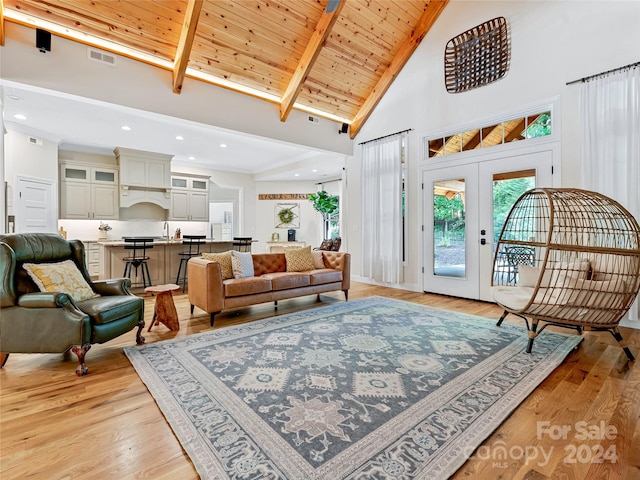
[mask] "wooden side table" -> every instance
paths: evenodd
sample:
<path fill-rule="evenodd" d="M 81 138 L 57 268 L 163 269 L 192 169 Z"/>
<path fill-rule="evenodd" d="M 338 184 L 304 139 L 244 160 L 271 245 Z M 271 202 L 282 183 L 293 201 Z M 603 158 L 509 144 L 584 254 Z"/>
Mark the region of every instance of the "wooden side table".
<path fill-rule="evenodd" d="M 145 293 L 156 294 L 153 319 L 148 329 L 150 331 L 154 324 L 163 323 L 169 330 L 176 331 L 180 329 L 179 321 L 177 312 L 173 298 L 172 292 L 177 291 L 181 288 L 176 284 L 166 284 L 162 285 L 150 286 L 144 289 Z"/>

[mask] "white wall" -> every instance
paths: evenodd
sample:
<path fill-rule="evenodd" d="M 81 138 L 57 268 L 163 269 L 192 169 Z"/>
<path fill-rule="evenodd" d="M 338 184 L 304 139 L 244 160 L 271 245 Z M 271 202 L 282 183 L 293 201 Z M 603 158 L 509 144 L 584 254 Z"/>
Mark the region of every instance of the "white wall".
<path fill-rule="evenodd" d="M 561 128 L 562 186 L 580 186 L 579 85 L 567 86 L 567 82 L 638 61 L 640 54 L 640 1 L 473 1 L 452 0 L 395 81 L 357 137 L 357 143 L 406 129 L 414 129 L 409 136 L 408 166 L 409 224 L 409 265 L 405 270 L 405 287 L 413 289 L 420 285 L 420 261 L 421 223 L 418 206 L 421 199 L 418 170 L 421 154 L 421 139 L 425 132 L 450 129 L 455 130 L 457 126 L 481 122 L 485 118 L 517 113 L 523 106 L 559 97 L 562 117 L 554 119 L 554 126 Z M 504 78 L 490 85 L 459 94 L 448 94 L 444 86 L 443 52 L 449 39 L 483 22 L 503 15 L 509 24 L 512 48 L 510 70 Z M 352 271 L 356 276 L 361 273 L 360 246 L 360 175 L 361 147 L 356 147 L 353 158 L 347 161 L 349 237 L 349 250 L 352 254 Z"/>
<path fill-rule="evenodd" d="M 267 252 L 267 241 L 271 240 L 272 233 L 279 233 L 280 241 L 287 241 L 288 229 L 275 228 L 275 209 L 277 203 L 298 203 L 300 207 L 300 227 L 296 233 L 296 241 L 303 241 L 314 247 L 319 245 L 321 233 L 321 215 L 315 211 L 309 200 L 258 200 L 258 194 L 311 194 L 317 191 L 316 185 L 312 182 L 299 182 L 257 182 L 255 199 L 256 223 L 255 230 L 260 235 L 254 235 L 254 239 L 258 238 L 259 242 L 252 247 L 253 252 Z"/>

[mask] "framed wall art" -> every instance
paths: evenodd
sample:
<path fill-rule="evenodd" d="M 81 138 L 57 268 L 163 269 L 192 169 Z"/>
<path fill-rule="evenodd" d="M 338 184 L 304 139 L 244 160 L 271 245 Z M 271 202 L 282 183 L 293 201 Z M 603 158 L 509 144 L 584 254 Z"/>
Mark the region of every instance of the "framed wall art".
<path fill-rule="evenodd" d="M 280 228 L 287 229 L 300 227 L 300 203 L 277 203 L 275 206 L 275 228 Z"/>

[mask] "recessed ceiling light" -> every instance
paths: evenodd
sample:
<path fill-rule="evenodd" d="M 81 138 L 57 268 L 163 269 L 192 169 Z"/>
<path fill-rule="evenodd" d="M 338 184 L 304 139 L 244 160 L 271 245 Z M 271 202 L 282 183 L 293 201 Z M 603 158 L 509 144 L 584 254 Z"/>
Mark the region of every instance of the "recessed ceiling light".
<path fill-rule="evenodd" d="M 219 145 L 220 148 L 227 148 L 227 144 L 222 143 L 222 144 Z"/>
<path fill-rule="evenodd" d="M 300 175 L 297 173 L 295 173 L 294 176 L 297 177 Z"/>
<path fill-rule="evenodd" d="M 189 156 L 188 159 L 191 160 L 195 160 L 195 157 L 193 156 Z"/>
<path fill-rule="evenodd" d="M 18 119 L 19 120 L 25 120 L 28 118 L 25 115 L 21 114 L 16 114 L 15 116 L 14 114 L 14 118 Z"/>
<path fill-rule="evenodd" d="M 125 131 L 130 131 L 131 129 L 132 128 L 126 125 L 123 126 L 121 126 L 121 129 Z"/>
<path fill-rule="evenodd" d="M 177 140 L 183 140 L 184 138 L 183 136 L 179 135 L 175 137 Z"/>
<path fill-rule="evenodd" d="M 315 173 L 319 170 L 316 169 L 313 169 L 312 172 Z"/>

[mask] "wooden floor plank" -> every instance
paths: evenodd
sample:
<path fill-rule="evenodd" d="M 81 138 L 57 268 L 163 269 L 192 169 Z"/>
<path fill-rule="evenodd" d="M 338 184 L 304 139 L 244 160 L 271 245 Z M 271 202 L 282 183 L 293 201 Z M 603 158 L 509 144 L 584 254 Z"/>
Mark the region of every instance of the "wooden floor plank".
<path fill-rule="evenodd" d="M 29 478 L 82 478 L 103 479 L 164 478 L 197 479 L 198 475 L 155 402 L 123 353 L 122 347 L 136 345 L 133 331 L 103 345 L 94 345 L 87 355 L 88 376 L 79 379 L 75 374 L 75 357 L 49 354 L 11 355 L 0 373 L 0 476 L 3 480 Z M 576 479 L 609 478 L 640 479 L 640 367 L 634 362 L 628 362 L 613 338 L 608 333 L 586 333 L 582 342 L 568 357 L 512 414 L 483 444 L 484 452 L 496 451 L 498 446 L 530 448 L 540 452 L 555 449 L 548 465 L 540 465 L 541 459 L 512 458 L 495 462 L 478 458 L 479 451 L 454 475 L 453 479 L 528 479 L 567 478 Z M 539 422 L 572 427 L 581 420 L 593 424 L 603 421 L 614 426 L 618 432 L 615 438 L 602 443 L 602 447 L 615 446 L 619 456 L 616 464 L 567 463 L 564 448 L 568 443 L 580 447 L 576 440 L 559 441 L 537 433 Z M 484 317 L 494 324 L 502 312 L 495 304 L 353 283 L 349 299 L 378 295 Z M 312 296 L 278 302 L 278 309 L 266 304 L 224 312 L 216 316 L 215 329 L 345 301 L 341 292 L 321 295 L 321 303 Z M 174 333 L 161 324 L 144 334 L 149 343 L 210 330 L 208 315 L 198 309 L 190 316 L 187 295 L 179 293 L 174 296 L 180 322 L 180 330 Z M 640 357 L 640 331 L 623 328 L 622 333 L 634 353 Z M 147 295 L 145 299 L 145 319 L 148 325 L 152 318 L 154 298 Z M 521 319 L 509 316 L 506 321 L 525 328 Z M 599 444 L 592 440 L 589 449 Z"/>

